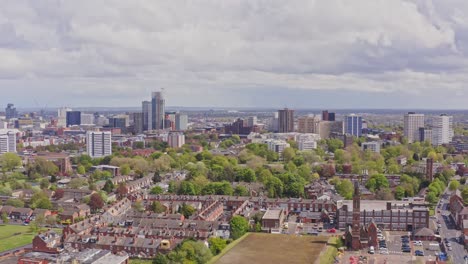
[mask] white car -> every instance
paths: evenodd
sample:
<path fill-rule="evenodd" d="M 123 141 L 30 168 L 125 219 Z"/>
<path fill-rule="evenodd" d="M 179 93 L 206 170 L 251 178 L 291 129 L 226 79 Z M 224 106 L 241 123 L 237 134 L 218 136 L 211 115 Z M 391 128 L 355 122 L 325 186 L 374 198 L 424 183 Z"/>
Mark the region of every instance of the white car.
<path fill-rule="evenodd" d="M 413 241 L 413 244 L 417 246 L 422 246 L 422 244 L 423 246 L 422 241 Z"/>
<path fill-rule="evenodd" d="M 380 254 L 387 255 L 389 254 L 388 250 L 385 250 L 381 249 L 380 252 Z"/>

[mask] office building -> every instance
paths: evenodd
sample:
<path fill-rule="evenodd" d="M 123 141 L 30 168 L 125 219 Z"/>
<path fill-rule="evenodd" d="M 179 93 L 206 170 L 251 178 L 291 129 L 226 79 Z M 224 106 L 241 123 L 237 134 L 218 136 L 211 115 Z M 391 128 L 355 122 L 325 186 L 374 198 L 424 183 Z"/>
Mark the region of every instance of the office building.
<path fill-rule="evenodd" d="M 278 110 L 278 132 L 280 133 L 284 133 L 293 132 L 294 130 L 294 110 L 289 109 L 285 108 L 286 109 Z"/>
<path fill-rule="evenodd" d="M 442 145 L 443 144 L 447 144 L 451 142 L 454 134 L 453 127 L 453 117 L 445 114 L 441 115 L 433 118 L 432 127 L 433 125 L 432 134 L 432 144 L 436 146 Z"/>
<path fill-rule="evenodd" d="M 313 115 L 315 116 L 303 116 L 298 118 L 298 127 L 297 131 L 300 133 L 316 133 L 318 134 L 320 119 L 320 117 Z"/>
<path fill-rule="evenodd" d="M 18 114 L 16 108 L 15 109 L 14 104 L 9 103 L 5 109 L 6 119 L 9 120 L 7 119 L 17 118 L 18 116 Z"/>
<path fill-rule="evenodd" d="M 279 159 L 279 160 L 283 160 L 283 153 L 285 149 L 290 147 L 290 144 L 285 141 L 281 140 L 271 139 L 269 139 L 264 142 L 265 143 L 266 143 L 268 147 L 269 150 L 278 153 Z"/>
<path fill-rule="evenodd" d="M 408 112 L 408 113 L 404 115 L 404 135 L 407 139 L 409 144 L 420 140 L 419 135 L 419 128 L 424 127 L 424 114 L 417 114 L 414 112 Z"/>
<path fill-rule="evenodd" d="M 328 139 L 333 134 L 341 134 L 343 129 L 343 122 L 341 121 L 320 121 L 319 124 L 317 133 L 319 134 L 321 139 Z"/>
<path fill-rule="evenodd" d="M 88 131 L 86 134 L 87 153 L 90 157 L 95 158 L 108 156 L 112 154 L 112 147 L 111 136 L 112 138 L 111 132 L 102 132 Z"/>
<path fill-rule="evenodd" d="M 419 135 L 418 140 L 422 142 L 427 141 L 430 143 L 432 143 L 433 133 L 433 131 L 434 130 L 422 127 L 420 128 L 419 129 Z"/>
<path fill-rule="evenodd" d="M 179 131 L 183 131 L 187 130 L 188 126 L 188 117 L 186 114 L 176 113 L 175 118 L 175 130 Z"/>
<path fill-rule="evenodd" d="M 176 123 L 175 125 L 176 119 L 176 115 L 177 113 L 173 111 L 167 112 L 166 110 L 164 124 L 164 128 L 171 130 L 176 130 Z"/>
<path fill-rule="evenodd" d="M 81 125 L 93 125 L 94 123 L 94 114 L 91 114 L 81 113 Z"/>
<path fill-rule="evenodd" d="M 323 112 L 322 110 L 322 120 L 325 121 L 335 121 L 335 113 L 333 112 L 328 112 L 328 110 L 324 110 Z"/>
<path fill-rule="evenodd" d="M 343 134 L 348 134 L 356 137 L 360 137 L 362 134 L 362 125 L 363 121 L 362 116 L 352 114 L 350 115 L 346 115 L 343 122 Z"/>
<path fill-rule="evenodd" d="M 380 153 L 381 145 L 383 143 L 379 142 L 365 142 L 361 144 L 361 149 L 364 151 L 372 151 L 370 152 Z"/>
<path fill-rule="evenodd" d="M 58 109 L 58 121 L 57 126 L 60 127 L 66 127 L 67 113 L 68 112 L 73 110 L 67 107 L 63 107 Z"/>
<path fill-rule="evenodd" d="M 182 147 L 185 143 L 185 135 L 182 133 L 174 132 L 172 132 L 168 134 L 168 145 L 172 148 L 178 148 Z"/>
<path fill-rule="evenodd" d="M 0 130 L 0 155 L 9 152 L 16 153 L 16 135 L 15 131 L 4 130 Z"/>
<path fill-rule="evenodd" d="M 152 103 L 149 101 L 143 101 L 142 104 L 143 122 L 143 130 L 145 131 L 152 130 Z"/>
<path fill-rule="evenodd" d="M 164 127 L 165 113 L 165 101 L 162 92 L 153 92 L 152 95 L 151 108 L 152 106 L 152 129 L 157 130 L 166 128 Z"/>
<path fill-rule="evenodd" d="M 81 112 L 79 111 L 70 111 L 66 112 L 66 126 L 68 127 L 76 125 L 81 125 Z"/>
<path fill-rule="evenodd" d="M 112 128 L 119 128 L 123 130 L 125 130 L 129 125 L 129 117 L 127 116 L 119 115 L 121 116 L 116 116 L 109 118 L 109 126 Z"/>

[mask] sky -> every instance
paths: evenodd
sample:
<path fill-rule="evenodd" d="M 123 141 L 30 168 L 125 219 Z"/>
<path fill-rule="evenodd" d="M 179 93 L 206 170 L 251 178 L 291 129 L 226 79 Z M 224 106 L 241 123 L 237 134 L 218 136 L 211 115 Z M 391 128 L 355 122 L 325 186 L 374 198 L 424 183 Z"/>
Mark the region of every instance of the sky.
<path fill-rule="evenodd" d="M 0 106 L 12 102 L 18 107 L 94 106 L 119 107 L 140 106 L 142 100 L 148 100 L 152 91 L 164 90 L 167 106 L 255 107 L 328 108 L 385 108 L 466 109 L 468 92 L 468 0 L 257 0 L 177 0 L 165 1 L 143 0 L 4 0 L 0 12 Z"/>

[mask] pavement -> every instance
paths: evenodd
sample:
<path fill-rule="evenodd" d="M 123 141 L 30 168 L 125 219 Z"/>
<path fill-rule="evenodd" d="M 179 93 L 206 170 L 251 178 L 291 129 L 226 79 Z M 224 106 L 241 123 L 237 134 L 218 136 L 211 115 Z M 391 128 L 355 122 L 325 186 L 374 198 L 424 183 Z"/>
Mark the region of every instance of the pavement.
<path fill-rule="evenodd" d="M 458 242 L 458 238 L 461 234 L 461 231 L 456 229 L 455 223 L 448 210 L 449 195 L 446 190 L 441 200 L 439 201 L 440 207 L 439 209 L 439 204 L 436 210 L 436 216 L 440 223 L 441 224 L 440 233 L 443 242 L 446 237 L 450 242 L 453 250 L 451 251 L 446 250 L 447 254 L 451 257 L 453 263 L 466 263 L 464 259 L 465 255 L 467 254 L 463 244 Z"/>

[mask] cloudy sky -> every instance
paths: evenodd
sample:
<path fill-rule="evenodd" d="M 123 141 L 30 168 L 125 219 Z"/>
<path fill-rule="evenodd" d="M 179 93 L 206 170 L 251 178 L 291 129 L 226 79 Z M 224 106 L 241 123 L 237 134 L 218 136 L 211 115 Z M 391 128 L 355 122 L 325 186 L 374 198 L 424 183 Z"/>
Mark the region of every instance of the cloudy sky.
<path fill-rule="evenodd" d="M 467 108 L 468 82 L 468 0 L 257 0 L 130 0 L 3 0 L 0 11 L 0 105 L 11 102 L 20 107 L 68 106 L 139 106 L 140 102 L 150 96 L 151 91 L 165 88 L 167 104 L 174 106 L 208 106 L 342 108 Z"/>

